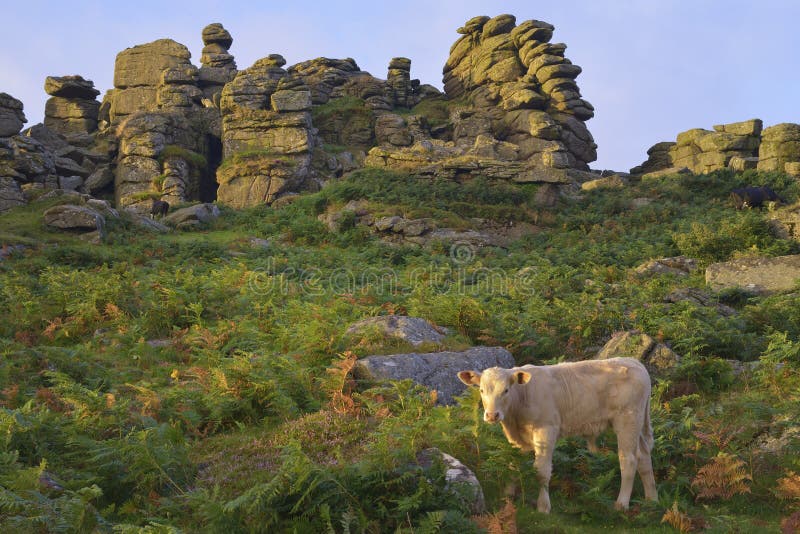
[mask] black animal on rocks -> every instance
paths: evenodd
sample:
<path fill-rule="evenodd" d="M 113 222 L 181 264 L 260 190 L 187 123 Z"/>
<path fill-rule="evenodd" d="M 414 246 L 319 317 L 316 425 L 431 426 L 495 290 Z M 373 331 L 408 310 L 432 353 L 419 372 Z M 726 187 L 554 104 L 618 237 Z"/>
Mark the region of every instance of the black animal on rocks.
<path fill-rule="evenodd" d="M 153 200 L 150 212 L 151 213 L 151 217 L 153 220 L 157 216 L 163 217 L 167 215 L 170 207 L 169 203 L 161 200 L 153 199 Z"/>
<path fill-rule="evenodd" d="M 764 203 L 769 201 L 785 203 L 771 188 L 764 186 L 759 187 L 749 186 L 743 188 L 733 189 L 730 196 L 737 210 L 748 208 L 758 208 L 763 207 Z"/>

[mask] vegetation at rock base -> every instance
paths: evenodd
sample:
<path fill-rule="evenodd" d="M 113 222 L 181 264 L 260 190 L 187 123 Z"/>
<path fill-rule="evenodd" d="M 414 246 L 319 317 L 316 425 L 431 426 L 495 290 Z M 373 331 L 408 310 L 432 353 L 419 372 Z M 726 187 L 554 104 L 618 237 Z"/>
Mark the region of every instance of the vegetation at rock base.
<path fill-rule="evenodd" d="M 798 243 L 776 236 L 765 222 L 768 212 L 733 210 L 726 193 L 745 184 L 769 185 L 790 201 L 798 200 L 798 185 L 781 174 L 748 172 L 666 177 L 614 190 L 596 190 L 542 209 L 533 202 L 536 187 L 477 179 L 462 183 L 361 170 L 282 207 L 227 211 L 203 232 L 146 234 L 122 220 L 110 222 L 108 242 L 98 246 L 46 230 L 36 203 L 0 215 L 1 244 L 27 246 L 0 261 L 0 530 L 7 532 L 489 532 L 576 532 L 773 531 L 796 524 L 800 447 L 800 290 L 760 298 L 736 291 L 715 295 L 737 312 L 727 315 L 692 301 L 668 302 L 664 298 L 676 289 L 705 288 L 702 269 L 683 277 L 672 274 L 638 276 L 633 269 L 648 259 L 688 254 L 704 265 L 744 255 L 798 253 Z M 684 358 L 672 373 L 656 382 L 651 401 L 655 440 L 653 459 L 661 501 L 646 504 L 637 480 L 630 512 L 613 511 L 620 476 L 613 434 L 601 437 L 599 454 L 589 454 L 582 439 L 564 439 L 555 453 L 550 517 L 535 512 L 537 485 L 531 454 L 511 449 L 499 428 L 482 423 L 479 394 L 469 390 L 454 407 L 438 407 L 429 392 L 404 381 L 364 388 L 346 375 L 354 357 L 379 352 L 373 340 L 354 344 L 344 331 L 355 320 L 384 313 L 402 313 L 425 318 L 452 331 L 442 345 L 485 344 L 507 346 L 519 364 L 590 358 L 615 331 L 638 329 L 669 345 Z M 505 248 L 481 247 L 467 262 L 452 259 L 447 245 L 422 248 L 384 243 L 364 226 L 349 224 L 332 233 L 316 216 L 352 200 L 365 200 L 371 211 L 470 223 L 475 218 L 534 223 L 537 229 Z M 462 495 L 445 489 L 443 464 L 423 470 L 415 456 L 426 447 L 437 447 L 473 468 L 484 489 L 489 512 L 474 518 Z M 389 266 L 395 274 L 391 284 L 367 275 Z M 479 283 L 486 268 L 498 274 L 493 285 Z M 727 360 L 746 362 L 745 371 L 735 376 Z M 270 247 L 252 247 L 252 237 L 270 240 Z M 398 342 L 391 351 L 412 350 Z"/>

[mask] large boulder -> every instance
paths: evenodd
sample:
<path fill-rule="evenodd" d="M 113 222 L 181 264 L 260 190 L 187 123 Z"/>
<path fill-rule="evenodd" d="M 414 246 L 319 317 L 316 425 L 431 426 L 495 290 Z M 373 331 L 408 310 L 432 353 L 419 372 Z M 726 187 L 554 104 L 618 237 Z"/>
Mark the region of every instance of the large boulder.
<path fill-rule="evenodd" d="M 83 233 L 97 231 L 103 232 L 105 227 L 105 218 L 97 211 L 91 207 L 68 204 L 63 204 L 47 209 L 43 215 L 45 224 L 52 228 L 63 230 L 75 231 Z"/>
<path fill-rule="evenodd" d="M 416 347 L 424 343 L 439 343 L 445 338 L 446 330 L 435 326 L 425 319 L 414 317 L 392 315 L 366 318 L 355 323 L 347 329 L 346 334 L 353 336 L 364 336 L 373 333 L 377 333 L 383 337 L 399 339 L 407 342 Z"/>
<path fill-rule="evenodd" d="M 792 255 L 777 257 L 745 257 L 726 262 L 711 264 L 706 269 L 706 282 L 715 290 L 734 288 L 740 288 L 758 294 L 769 294 L 779 292 L 789 291 L 796 288 L 800 277 L 800 255 Z"/>
<path fill-rule="evenodd" d="M 454 403 L 454 397 L 463 392 L 466 387 L 457 377 L 458 372 L 466 369 L 483 370 L 490 367 L 513 367 L 515 363 L 512 355 L 502 347 L 474 347 L 462 352 L 454 352 L 418 353 L 368 356 L 357 361 L 353 371 L 355 378 L 370 380 L 397 380 L 410 379 L 419 384 L 437 392 L 437 403 L 446 405 Z"/>
<path fill-rule="evenodd" d="M 620 357 L 626 357 L 633 358 L 643 363 L 653 378 L 667 375 L 680 361 L 680 357 L 666 345 L 657 341 L 649 335 L 634 330 L 615 333 L 594 358 L 598 360 Z"/>
<path fill-rule="evenodd" d="M 26 119 L 23 110 L 23 105 L 21 101 L 6 93 L 0 93 L 0 137 L 10 137 L 18 134 L 27 120 Z"/>
<path fill-rule="evenodd" d="M 171 213 L 165 217 L 163 222 L 179 229 L 188 229 L 212 222 L 219 217 L 220 213 L 219 209 L 216 205 L 208 203 L 203 203 L 179 209 Z"/>

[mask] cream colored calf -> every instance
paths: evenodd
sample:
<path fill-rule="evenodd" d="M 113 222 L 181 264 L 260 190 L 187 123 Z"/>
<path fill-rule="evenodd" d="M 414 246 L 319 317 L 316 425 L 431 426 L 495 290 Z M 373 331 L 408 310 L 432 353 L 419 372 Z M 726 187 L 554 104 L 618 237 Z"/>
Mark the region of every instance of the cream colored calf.
<path fill-rule="evenodd" d="M 528 365 L 511 369 L 491 368 L 483 372 L 463 371 L 457 374 L 464 384 L 479 386 L 484 409 L 484 420 L 489 423 L 500 422 L 508 442 L 524 451 L 534 451 L 540 489 L 537 505 L 538 512 L 549 513 L 550 503 L 548 487 L 552 471 L 552 458 L 558 437 L 566 436 L 587 437 L 590 451 L 595 452 L 594 438 L 610 426 L 616 432 L 621 473 L 621 485 L 615 508 L 628 509 L 635 474 L 638 470 L 648 500 L 658 500 L 651 460 L 653 438 L 650 417 L 650 378 L 643 364 L 631 358 L 615 358 L 543 366 Z"/>

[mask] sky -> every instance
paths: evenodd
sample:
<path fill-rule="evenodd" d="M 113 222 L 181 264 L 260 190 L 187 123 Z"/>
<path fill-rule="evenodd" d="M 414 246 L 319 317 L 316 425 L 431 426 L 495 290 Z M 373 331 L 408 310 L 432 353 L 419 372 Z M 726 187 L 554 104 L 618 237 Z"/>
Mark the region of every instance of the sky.
<path fill-rule="evenodd" d="M 194 63 L 199 66 L 202 27 L 212 22 L 221 22 L 235 39 L 231 50 L 241 70 L 270 53 L 282 53 L 289 65 L 315 57 L 354 58 L 362 70 L 384 79 L 390 58 L 400 56 L 412 58 L 412 77 L 441 88 L 442 69 L 459 26 L 476 15 L 515 14 L 518 23 L 530 19 L 544 20 L 556 26 L 553 42 L 567 43 L 567 58 L 584 69 L 577 81 L 583 95 L 595 107 L 596 116 L 587 123 L 599 147 L 593 168 L 625 171 L 646 159 L 646 149 L 657 142 L 674 139 L 679 132 L 696 127 L 711 129 L 714 124 L 761 118 L 766 126 L 783 122 L 800 122 L 800 30 L 800 0 L 564 0 L 484 1 L 478 0 L 332 1 L 152 1 L 24 0 L 2 6 L 5 47 L 0 47 L 0 90 L 23 101 L 29 126 L 41 121 L 47 96 L 43 91 L 44 77 L 78 74 L 92 80 L 101 93 L 112 87 L 115 54 L 125 48 L 168 37 L 188 46 Z"/>

